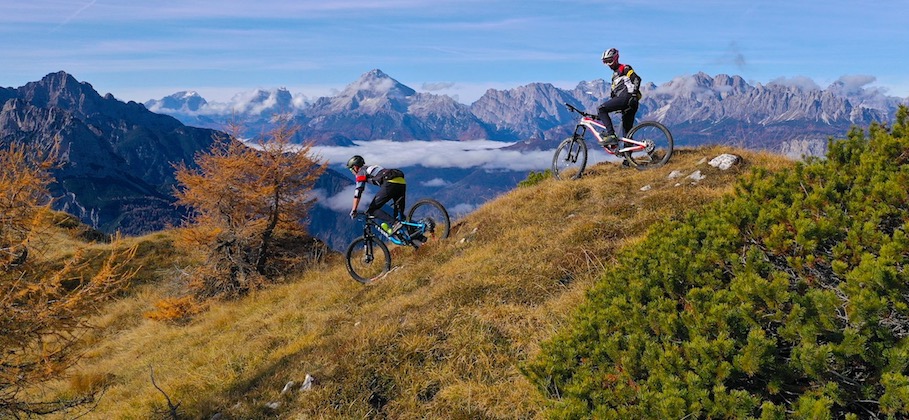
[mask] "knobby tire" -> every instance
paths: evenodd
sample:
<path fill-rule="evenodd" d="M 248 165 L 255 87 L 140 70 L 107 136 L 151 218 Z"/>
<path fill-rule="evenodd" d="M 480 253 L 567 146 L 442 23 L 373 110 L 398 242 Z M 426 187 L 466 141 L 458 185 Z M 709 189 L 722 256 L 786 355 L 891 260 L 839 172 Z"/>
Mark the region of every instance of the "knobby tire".
<path fill-rule="evenodd" d="M 353 241 L 349 246 L 346 252 L 347 269 L 350 275 L 356 280 L 361 283 L 366 284 L 387 273 L 391 268 L 391 257 L 389 249 L 384 242 L 375 237 L 367 237 L 361 236 Z M 369 262 L 366 261 L 366 253 L 367 247 L 371 247 L 373 260 Z"/>
<path fill-rule="evenodd" d="M 626 137 L 639 141 L 647 141 L 651 142 L 653 146 L 652 150 L 645 150 L 630 152 L 625 152 L 623 156 L 629 164 L 639 170 L 642 170 L 659 167 L 668 162 L 673 152 L 674 143 L 673 138 L 669 130 L 663 125 L 655 121 L 646 121 L 632 128 Z"/>
<path fill-rule="evenodd" d="M 588 157 L 588 151 L 586 143 L 583 138 L 576 136 L 571 136 L 560 143 L 553 157 L 552 166 L 552 171 L 554 178 L 562 180 L 580 178 L 586 166 Z"/>
<path fill-rule="evenodd" d="M 418 201 L 411 207 L 408 213 L 407 220 L 412 223 L 431 222 L 433 226 L 432 232 L 426 232 L 425 236 L 430 240 L 446 239 L 450 233 L 451 223 L 449 215 L 447 211 L 442 204 L 435 200 L 426 198 Z"/>

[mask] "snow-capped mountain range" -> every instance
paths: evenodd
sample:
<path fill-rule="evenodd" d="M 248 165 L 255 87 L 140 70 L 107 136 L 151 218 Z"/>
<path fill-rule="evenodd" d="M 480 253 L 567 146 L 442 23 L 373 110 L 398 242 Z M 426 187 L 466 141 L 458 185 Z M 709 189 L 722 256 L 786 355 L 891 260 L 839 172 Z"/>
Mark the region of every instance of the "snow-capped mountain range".
<path fill-rule="evenodd" d="M 581 81 L 573 90 L 560 89 L 548 83 L 534 83 L 508 90 L 491 90 L 469 106 L 449 97 L 414 91 L 378 70 L 368 72 L 337 95 L 310 100 L 282 89 L 257 91 L 236 95 L 231 103 L 210 103 L 193 92 L 183 92 L 143 104 L 118 101 L 112 94 L 101 95 L 89 84 L 60 71 L 17 88 L 0 88 L 0 148 L 14 142 L 37 143 L 43 148 L 58 139 L 62 165 L 53 171 L 57 182 L 50 187 L 57 207 L 104 231 L 138 234 L 178 224 L 185 214 L 173 204 L 174 162 L 192 163 L 197 153 L 207 150 L 216 132 L 208 128 L 224 129 L 225 122 L 240 117 L 252 134 L 262 133 L 276 115 L 289 115 L 301 128 L 299 141 L 313 140 L 324 145 L 353 145 L 369 148 L 374 140 L 465 140 L 488 139 L 515 143 L 499 148 L 491 142 L 470 142 L 457 150 L 475 149 L 472 156 L 458 157 L 442 142 L 417 148 L 405 143 L 403 150 L 411 159 L 399 164 L 413 181 L 408 187 L 410 197 L 435 197 L 456 213 L 469 210 L 513 187 L 531 171 L 546 167 L 557 142 L 573 129 L 574 117 L 562 105 L 567 102 L 592 111 L 609 90 L 605 80 Z M 662 85 L 647 84 L 638 119 L 657 119 L 671 127 L 678 144 L 726 143 L 753 148 L 773 149 L 794 155 L 823 153 L 828 136 L 844 137 L 853 124 L 864 127 L 875 121 L 889 124 L 898 106 L 909 102 L 866 87 L 870 78 L 845 78 L 823 89 L 808 80 L 796 79 L 751 86 L 739 76 L 698 74 L 679 78 Z M 344 246 L 352 233 L 346 214 L 351 199 L 349 174 L 329 170 L 315 187 L 321 204 L 312 208 L 311 232 L 335 247 Z M 346 160 L 347 148 L 337 151 Z M 394 142 L 379 143 L 386 149 Z"/>
<path fill-rule="evenodd" d="M 337 95 L 311 100 L 302 94 L 291 94 L 287 89 L 261 90 L 238 94 L 228 103 L 210 103 L 194 92 L 181 92 L 144 103 L 150 111 L 172 115 L 188 125 L 211 128 L 223 128 L 226 121 L 239 119 L 253 134 L 262 132 L 276 114 L 291 115 L 301 128 L 299 140 L 328 145 L 349 145 L 352 140 L 471 140 L 528 141 L 549 148 L 553 140 L 568 136 L 577 119 L 563 105 L 567 102 L 593 112 L 601 101 L 608 97 L 609 87 L 605 80 L 582 81 L 572 90 L 561 89 L 549 83 L 534 83 L 506 90 L 491 89 L 469 106 L 447 96 L 418 92 L 376 68 L 364 74 Z M 844 136 L 852 125 L 866 126 L 873 122 L 890 123 L 899 104 L 909 104 L 909 98 L 894 98 L 879 89 L 866 87 L 875 80 L 869 76 L 844 77 L 824 89 L 807 78 L 781 79 L 765 84 L 751 85 L 739 76 L 698 74 L 678 77 L 658 86 L 652 83 L 641 86 L 644 94 L 637 120 L 658 120 L 670 127 L 678 144 L 730 143 L 751 148 L 765 149 L 794 155 L 823 153 L 828 136 Z"/>

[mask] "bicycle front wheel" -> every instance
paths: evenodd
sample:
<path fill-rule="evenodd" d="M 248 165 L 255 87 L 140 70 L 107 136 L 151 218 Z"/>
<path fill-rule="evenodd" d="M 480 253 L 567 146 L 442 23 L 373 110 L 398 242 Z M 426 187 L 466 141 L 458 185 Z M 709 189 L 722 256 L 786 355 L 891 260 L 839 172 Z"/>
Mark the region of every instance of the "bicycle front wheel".
<path fill-rule="evenodd" d="M 365 284 L 369 283 L 391 270 L 391 256 L 388 248 L 382 241 L 374 237 L 359 237 L 350 244 L 346 252 L 347 268 L 350 275 L 357 281 Z"/>
<path fill-rule="evenodd" d="M 631 165 L 640 170 L 652 168 L 661 166 L 668 162 L 673 152 L 673 138 L 669 130 L 663 125 L 654 121 L 646 121 L 632 128 L 629 132 L 627 137 L 633 140 L 645 143 L 645 147 L 641 150 L 632 151 L 624 153 L 624 157 Z"/>
<path fill-rule="evenodd" d="M 445 239 L 449 236 L 451 224 L 449 214 L 442 204 L 435 200 L 431 199 L 421 199 L 412 206 L 407 216 L 407 220 L 412 223 L 424 223 L 426 226 L 424 234 L 429 240 Z"/>
<path fill-rule="evenodd" d="M 561 180 L 574 179 L 580 178 L 586 166 L 588 155 L 587 145 L 583 138 L 578 136 L 573 136 L 564 140 L 558 147 L 553 157 L 552 166 L 552 172 L 554 177 Z"/>

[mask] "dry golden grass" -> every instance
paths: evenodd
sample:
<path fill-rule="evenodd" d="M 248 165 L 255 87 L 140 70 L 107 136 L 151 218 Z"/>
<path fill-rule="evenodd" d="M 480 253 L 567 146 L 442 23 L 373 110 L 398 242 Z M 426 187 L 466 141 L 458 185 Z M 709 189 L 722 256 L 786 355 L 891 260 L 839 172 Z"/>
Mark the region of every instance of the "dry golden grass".
<path fill-rule="evenodd" d="M 536 418 L 546 403 L 519 371 L 519 364 L 537 354 L 540 342 L 552 336 L 584 298 L 586 291 L 625 246 L 641 239 L 655 222 L 681 215 L 731 192 L 735 179 L 755 165 L 775 170 L 792 164 L 783 157 L 720 147 L 679 150 L 667 167 L 641 172 L 611 164 L 596 165 L 585 178 L 574 181 L 546 180 L 537 185 L 517 189 L 479 208 L 456 225 L 449 239 L 416 250 L 393 248 L 393 271 L 386 278 L 366 287 L 350 280 L 340 257 L 240 300 L 216 303 L 186 326 L 157 322 L 142 317 L 175 284 L 172 278 L 147 283 L 114 304 L 95 323 L 100 327 L 79 373 L 105 379 L 112 385 L 98 405 L 86 418 L 160 418 L 166 408 L 164 395 L 151 385 L 149 369 L 153 368 L 156 382 L 188 418 L 207 418 L 219 412 L 226 418 Z M 744 163 L 725 172 L 711 167 L 705 161 L 725 151 L 744 156 Z M 308 373 L 317 380 L 311 391 L 296 390 Z M 148 267 L 161 275 L 173 264 L 154 260 Z M 695 183 L 685 177 L 699 169 L 707 178 Z M 289 380 L 297 384 L 292 392 L 280 393 Z M 669 180 L 672 171 L 680 171 L 684 176 Z"/>

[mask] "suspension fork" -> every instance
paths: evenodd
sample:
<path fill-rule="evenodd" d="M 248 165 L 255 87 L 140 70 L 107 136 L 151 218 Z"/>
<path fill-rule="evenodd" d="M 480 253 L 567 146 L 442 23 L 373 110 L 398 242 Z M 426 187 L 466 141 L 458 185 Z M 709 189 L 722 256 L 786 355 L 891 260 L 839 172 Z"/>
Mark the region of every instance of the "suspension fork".
<path fill-rule="evenodd" d="M 582 124 L 578 124 L 575 129 L 572 142 L 569 146 L 567 151 L 566 160 L 572 162 L 576 162 L 581 149 L 581 145 L 579 143 L 584 141 L 584 137 L 586 134 L 587 128 L 588 127 Z"/>
<path fill-rule="evenodd" d="M 364 237 L 366 240 L 364 241 L 365 255 L 367 262 L 371 262 L 373 259 L 373 241 L 371 240 L 374 236 L 370 229 L 370 227 L 367 222 L 364 227 Z"/>

